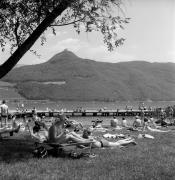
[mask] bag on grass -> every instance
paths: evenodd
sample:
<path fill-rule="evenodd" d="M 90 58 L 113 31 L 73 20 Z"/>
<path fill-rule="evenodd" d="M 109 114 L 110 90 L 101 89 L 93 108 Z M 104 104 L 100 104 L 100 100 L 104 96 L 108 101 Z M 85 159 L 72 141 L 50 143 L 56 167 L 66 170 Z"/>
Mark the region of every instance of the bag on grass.
<path fill-rule="evenodd" d="M 48 152 L 45 147 L 41 146 L 41 147 L 36 148 L 33 152 L 34 157 L 39 158 L 46 158 L 48 156 Z"/>

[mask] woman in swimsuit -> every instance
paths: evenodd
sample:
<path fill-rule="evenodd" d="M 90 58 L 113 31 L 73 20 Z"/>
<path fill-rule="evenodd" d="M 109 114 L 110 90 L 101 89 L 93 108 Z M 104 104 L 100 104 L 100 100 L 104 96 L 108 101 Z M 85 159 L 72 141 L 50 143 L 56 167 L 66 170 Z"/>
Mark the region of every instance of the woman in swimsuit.
<path fill-rule="evenodd" d="M 93 142 L 92 147 L 96 148 L 111 147 L 115 147 L 126 146 L 130 144 L 135 145 L 136 145 L 136 143 L 134 139 L 130 138 L 119 140 L 115 142 L 111 142 L 106 140 L 106 139 L 97 140 L 92 137 L 91 135 L 91 131 L 89 129 L 85 129 L 83 132 L 83 136 L 82 137 L 86 139 L 93 139 Z"/>

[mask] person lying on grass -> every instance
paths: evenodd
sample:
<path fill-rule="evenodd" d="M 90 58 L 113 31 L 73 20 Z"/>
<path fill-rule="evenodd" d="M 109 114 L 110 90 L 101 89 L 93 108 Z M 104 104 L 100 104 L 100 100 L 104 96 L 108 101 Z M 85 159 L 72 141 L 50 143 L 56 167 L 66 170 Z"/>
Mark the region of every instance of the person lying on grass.
<path fill-rule="evenodd" d="M 41 132 L 41 128 L 37 128 L 36 125 L 36 123 L 34 127 L 33 126 L 33 130 L 30 126 L 29 128 L 30 132 L 33 138 L 34 138 L 42 142 L 46 141 L 50 143 L 58 143 L 60 144 L 72 142 L 75 143 L 85 143 L 89 144 L 92 140 L 88 140 L 81 137 L 76 133 L 74 132 L 70 132 L 64 127 L 65 125 L 66 117 L 63 115 L 59 115 L 59 117 L 55 119 L 55 120 L 49 128 L 46 128 L 46 126 L 42 126 L 44 127 Z"/>
<path fill-rule="evenodd" d="M 13 136 L 14 131 L 16 133 L 20 132 L 19 131 L 20 127 L 21 126 L 17 124 L 16 121 L 16 116 L 12 116 L 12 125 L 9 127 L 4 127 L 0 128 L 0 136 L 1 138 L 1 134 L 9 133 L 11 137 L 12 136 Z"/>
<path fill-rule="evenodd" d="M 97 140 L 92 136 L 91 135 L 91 130 L 89 129 L 84 129 L 82 137 L 85 139 L 93 139 L 92 148 L 96 148 L 111 147 L 120 147 L 130 145 L 135 145 L 137 144 L 134 139 L 129 137 L 129 138 L 124 139 L 120 140 L 114 142 L 108 141 L 107 140 L 103 138 L 99 140 Z"/>
<path fill-rule="evenodd" d="M 171 130 L 163 131 L 165 130 L 155 129 L 149 126 L 151 125 L 148 123 L 150 123 L 149 119 L 145 117 L 144 120 L 143 127 L 143 131 L 148 130 L 152 132 L 168 132 Z"/>
<path fill-rule="evenodd" d="M 127 138 L 129 139 L 120 140 L 116 142 L 110 142 L 103 139 L 99 141 L 88 135 L 88 134 L 90 131 L 87 132 L 86 130 L 83 131 L 83 135 L 82 136 L 74 132 L 70 132 L 64 128 L 65 115 L 60 115 L 60 117 L 56 119 L 54 123 L 51 126 L 48 131 L 48 136 L 46 133 L 45 135 L 45 139 L 50 143 L 58 143 L 60 144 L 69 143 L 69 142 L 86 144 L 92 143 L 92 147 L 98 148 L 105 147 L 111 147 L 124 146 L 130 144 L 135 144 L 137 143 L 133 140 L 135 139 Z M 40 138 L 40 136 L 35 136 L 36 138 Z"/>

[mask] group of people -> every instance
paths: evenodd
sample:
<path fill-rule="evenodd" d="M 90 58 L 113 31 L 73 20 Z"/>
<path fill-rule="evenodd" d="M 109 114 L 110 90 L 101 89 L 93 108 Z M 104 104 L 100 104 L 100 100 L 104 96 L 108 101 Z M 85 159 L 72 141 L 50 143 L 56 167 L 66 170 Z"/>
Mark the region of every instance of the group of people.
<path fill-rule="evenodd" d="M 142 131 L 149 130 L 153 132 L 168 132 L 160 129 L 159 128 L 161 127 L 161 123 L 160 126 L 157 125 L 155 120 L 152 116 L 148 117 L 144 117 L 142 120 L 139 116 L 135 116 L 135 118 L 133 122 L 131 123 L 133 124 L 128 125 L 127 121 L 125 117 L 122 118 L 122 122 L 120 123 L 118 119 L 114 116 L 112 120 L 111 121 L 111 127 L 116 128 L 125 128 L 129 130 L 136 131 Z"/>
<path fill-rule="evenodd" d="M 43 123 L 45 122 L 39 122 L 35 119 L 32 119 L 35 121 L 35 125 L 33 128 L 30 126 L 29 125 L 30 132 L 33 138 L 42 142 L 46 141 L 47 142 L 53 143 L 57 143 L 61 144 L 73 142 L 74 143 L 78 143 L 86 145 L 87 143 L 87 145 L 91 143 L 94 148 L 110 147 L 125 146 L 131 144 L 136 144 L 135 140 L 132 138 L 128 138 L 116 141 L 117 142 L 111 142 L 104 139 L 97 140 L 93 135 L 92 137 L 92 130 L 89 128 L 85 128 L 81 131 L 83 132 L 79 134 L 73 131 L 69 131 L 65 126 L 67 119 L 65 115 L 63 114 L 59 114 L 59 115 L 54 121 L 50 127 L 48 127 Z M 38 129 L 37 126 L 40 126 Z M 42 127 L 42 131 L 41 129 Z"/>
<path fill-rule="evenodd" d="M 86 128 L 81 127 L 82 129 L 82 133 L 78 133 L 72 130 L 71 131 L 67 128 L 67 124 L 69 124 L 69 119 L 63 114 L 59 114 L 52 123 L 50 127 L 49 127 L 41 120 L 42 119 L 37 117 L 37 113 L 36 115 L 34 112 L 32 120 L 33 121 L 35 125 L 33 127 L 29 125 L 29 129 L 32 136 L 34 138 L 42 142 L 44 141 L 62 144 L 63 143 L 68 143 L 70 142 L 87 144 L 92 143 L 92 147 L 110 147 L 121 146 L 129 144 L 136 144 L 135 140 L 132 138 L 128 138 L 120 140 L 116 142 L 111 142 L 104 139 L 97 140 L 92 134 L 93 130 L 98 127 L 102 127 L 102 121 L 98 120 L 99 121 L 93 121 L 93 123 L 92 127 Z M 143 131 L 148 130 L 156 132 L 168 132 L 159 129 L 154 120 L 153 117 L 148 117 L 150 118 L 145 117 L 142 121 L 137 115 L 132 125 L 128 125 L 126 120 L 123 116 L 121 126 L 130 130 L 138 130 Z M 119 126 L 119 121 L 115 116 L 111 121 L 111 127 L 115 127 Z"/>
<path fill-rule="evenodd" d="M 83 124 L 78 123 L 80 126 L 82 131 L 78 133 L 74 130 L 75 131 L 69 129 L 68 127 L 72 124 L 78 125 L 75 122 L 67 118 L 64 114 L 64 113 L 58 115 L 52 123 L 50 127 L 48 127 L 42 119 L 37 116 L 36 108 L 32 110 L 33 114 L 33 118 L 29 120 L 34 123 L 34 124 L 35 125 L 31 126 L 29 121 L 28 121 L 27 125 L 32 136 L 34 138 L 42 142 L 44 141 L 56 143 L 68 143 L 70 142 L 87 144 L 92 143 L 92 147 L 99 147 L 97 148 L 106 147 L 111 147 L 122 146 L 130 144 L 136 144 L 135 140 L 132 138 L 128 138 L 116 141 L 117 142 L 110 142 L 103 138 L 103 139 L 98 140 L 93 136 L 92 135 L 93 130 L 96 128 L 102 128 L 102 120 L 98 120 L 94 121 L 93 122 L 92 128 L 85 128 L 81 125 Z M 128 125 L 127 120 L 123 116 L 121 124 L 115 115 L 112 120 L 110 122 L 111 127 L 114 128 L 120 127 L 122 128 L 126 128 L 130 130 L 139 130 L 143 131 L 147 129 L 148 130 L 158 132 L 162 132 L 155 123 L 153 117 L 148 117 L 150 118 L 145 117 L 142 119 L 138 117 L 140 116 L 136 116 L 134 121 L 132 124 Z M 7 123 L 9 114 L 8 109 L 8 107 L 5 100 L 3 100 L 1 106 L 0 105 L 1 111 L 1 125 L 0 134 L 1 132 L 2 131 L 11 133 L 16 132 L 18 132 L 20 127 L 15 121 L 15 117 L 14 115 L 11 119 L 12 121 L 12 125 L 11 129 L 7 130 Z"/>

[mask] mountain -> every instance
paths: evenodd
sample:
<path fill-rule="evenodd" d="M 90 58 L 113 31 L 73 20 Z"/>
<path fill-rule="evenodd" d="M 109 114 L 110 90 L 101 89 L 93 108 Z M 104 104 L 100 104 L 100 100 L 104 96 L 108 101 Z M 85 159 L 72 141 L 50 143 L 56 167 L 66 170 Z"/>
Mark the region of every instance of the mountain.
<path fill-rule="evenodd" d="M 26 65 L 23 64 L 15 64 L 17 65 L 13 68 L 16 68 L 21 67 Z"/>
<path fill-rule="evenodd" d="M 29 65 L 13 69 L 8 75 L 4 77 L 3 81 L 14 83 L 16 83 L 16 88 L 20 94 L 29 99 L 39 99 L 62 100 L 74 100 L 87 101 L 94 100 L 103 101 L 126 100 L 167 100 L 165 101 L 175 100 L 175 63 L 151 63 L 143 61 L 122 62 L 116 63 L 98 62 L 91 60 L 80 58 L 73 53 L 65 49 L 63 52 L 57 54 L 45 63 L 34 65 Z"/>

